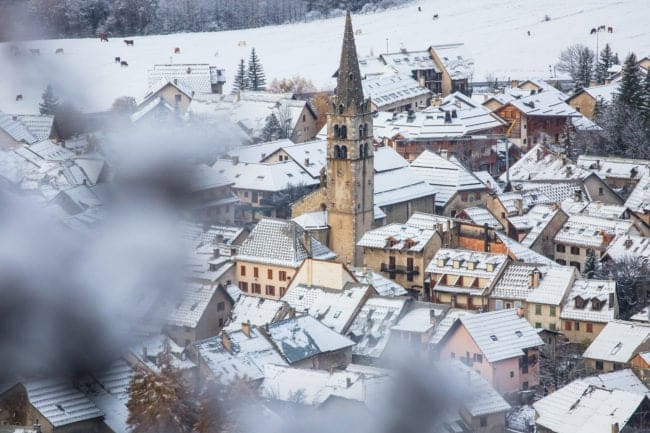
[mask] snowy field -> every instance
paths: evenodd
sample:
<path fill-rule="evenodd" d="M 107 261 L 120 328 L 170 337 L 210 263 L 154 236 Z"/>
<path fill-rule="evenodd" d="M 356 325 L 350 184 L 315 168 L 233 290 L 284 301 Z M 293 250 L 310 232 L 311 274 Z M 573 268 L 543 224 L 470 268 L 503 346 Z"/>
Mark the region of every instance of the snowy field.
<path fill-rule="evenodd" d="M 178 34 L 128 38 L 136 40 L 134 47 L 126 47 L 120 38 L 101 44 L 98 38 L 36 41 L 21 44 L 23 48 L 41 49 L 41 56 L 11 57 L 8 44 L 0 44 L 0 66 L 3 73 L 0 82 L 0 110 L 15 113 L 37 113 L 41 93 L 48 82 L 56 83 L 85 111 L 96 111 L 108 109 L 116 97 L 128 95 L 140 100 L 147 88 L 146 70 L 156 63 L 210 63 L 226 69 L 228 92 L 239 58 L 248 58 L 251 47 L 255 47 L 260 56 L 269 82 L 275 77 L 293 76 L 297 73 L 310 79 L 320 88 L 333 86 L 332 74 L 337 67 L 344 21 L 343 17 L 313 22 L 222 32 Z M 475 61 L 474 81 L 485 81 L 486 74 L 493 74 L 500 78 L 546 78 L 550 76 L 549 65 L 555 64 L 560 51 L 569 44 L 580 43 L 596 48 L 596 36 L 589 33 L 590 28 L 603 24 L 615 28 L 612 34 L 598 33 L 600 49 L 608 41 L 623 61 L 626 52 L 633 51 L 640 57 L 650 55 L 650 0 L 455 0 L 451 1 L 421 0 L 403 7 L 377 13 L 353 16 L 353 26 L 361 33 L 356 36 L 360 56 L 385 52 L 387 45 L 391 52 L 403 47 L 411 50 L 424 49 L 429 45 L 462 42 Z M 127 61 L 129 67 L 121 67 L 113 61 L 116 55 Z M 15 102 L 17 93 L 23 95 L 23 101 Z M 175 47 L 181 48 L 181 54 L 172 54 Z M 64 55 L 53 53 L 63 47 Z M 432 14 L 439 14 L 439 20 L 432 20 Z M 543 21 L 546 14 L 551 21 Z"/>

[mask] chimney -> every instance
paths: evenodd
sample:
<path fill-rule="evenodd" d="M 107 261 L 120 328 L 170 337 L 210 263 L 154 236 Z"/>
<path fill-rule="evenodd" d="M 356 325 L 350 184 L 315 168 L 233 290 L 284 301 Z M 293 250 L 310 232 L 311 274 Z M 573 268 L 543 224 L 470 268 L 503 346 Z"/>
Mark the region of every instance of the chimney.
<path fill-rule="evenodd" d="M 248 321 L 242 323 L 242 331 L 246 336 L 250 338 L 251 336 L 251 328 L 250 321 Z"/>
<path fill-rule="evenodd" d="M 440 152 L 440 156 L 445 159 L 449 159 L 448 152 L 449 151 L 445 149 L 441 149 Z"/>
<path fill-rule="evenodd" d="M 583 201 L 582 200 L 582 191 L 580 188 L 576 188 L 574 192 L 574 201 L 579 202 Z"/>
<path fill-rule="evenodd" d="M 633 242 L 628 234 L 626 239 L 624 243 L 625 248 L 628 249 L 633 245 Z"/>
<path fill-rule="evenodd" d="M 346 388 L 350 388 L 352 385 L 352 379 L 350 377 L 346 377 Z"/>
<path fill-rule="evenodd" d="M 309 158 L 305 158 L 304 163 L 305 166 L 309 166 L 310 164 L 310 162 Z"/>
<path fill-rule="evenodd" d="M 538 288 L 540 283 L 541 273 L 539 269 L 535 268 L 531 273 L 529 276 L 529 286 L 533 288 Z"/>
<path fill-rule="evenodd" d="M 452 121 L 452 117 L 450 112 L 449 111 L 445 111 L 445 123 L 451 123 Z"/>
<path fill-rule="evenodd" d="M 435 311 L 436 310 L 433 309 L 429 310 L 430 314 L 430 324 L 435 326 L 436 324 Z"/>
<path fill-rule="evenodd" d="M 515 206 L 517 213 L 519 216 L 523 215 L 523 200 L 520 198 L 518 198 L 514 200 Z"/>
<path fill-rule="evenodd" d="M 519 85 L 519 81 L 517 80 L 512 80 L 511 83 L 511 87 L 513 88 L 517 88 Z"/>
<path fill-rule="evenodd" d="M 13 121 L 17 121 L 18 120 L 18 116 L 16 115 L 12 115 L 12 119 Z"/>
<path fill-rule="evenodd" d="M 142 346 L 142 356 L 145 363 L 148 355 L 147 347 L 146 346 Z"/>
<path fill-rule="evenodd" d="M 520 306 L 520 307 L 517 308 L 516 312 L 518 317 L 523 318 L 525 317 L 525 312 L 524 308 Z"/>
<path fill-rule="evenodd" d="M 239 162 L 239 156 L 236 155 L 231 157 L 233 165 L 237 165 Z"/>
<path fill-rule="evenodd" d="M 611 425 L 611 433 L 619 433 L 619 424 L 616 422 Z"/>
<path fill-rule="evenodd" d="M 223 331 L 222 330 L 221 337 L 221 343 L 225 350 L 229 352 L 231 352 L 232 348 L 231 340 L 227 332 Z"/>
<path fill-rule="evenodd" d="M 302 234 L 304 247 L 307 253 L 308 258 L 312 258 L 312 249 L 311 236 L 307 230 L 303 230 Z"/>

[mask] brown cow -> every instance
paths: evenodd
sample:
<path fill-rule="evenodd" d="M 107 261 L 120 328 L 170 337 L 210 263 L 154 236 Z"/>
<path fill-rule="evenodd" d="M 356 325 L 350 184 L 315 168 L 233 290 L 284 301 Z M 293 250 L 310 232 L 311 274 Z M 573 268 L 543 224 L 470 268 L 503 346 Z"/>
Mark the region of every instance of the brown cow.
<path fill-rule="evenodd" d="M 174 54 L 180 54 L 181 52 L 180 48 L 179 47 L 175 47 L 174 50 Z"/>
<path fill-rule="evenodd" d="M 23 100 L 23 96 L 22 94 L 18 94 L 15 99 L 17 101 L 21 101 Z"/>
<path fill-rule="evenodd" d="M 101 32 L 100 34 L 99 32 L 100 42 L 109 42 L 108 39 L 107 33 L 103 32 Z"/>
<path fill-rule="evenodd" d="M 128 67 L 128 65 L 127 61 L 122 60 L 120 63 L 121 67 Z"/>
<path fill-rule="evenodd" d="M 613 33 L 613 28 L 614 27 L 610 26 L 607 28 L 607 32 L 609 33 Z"/>
<path fill-rule="evenodd" d="M 124 39 L 124 44 L 125 42 L 126 46 L 134 46 L 134 40 L 128 40 Z"/>

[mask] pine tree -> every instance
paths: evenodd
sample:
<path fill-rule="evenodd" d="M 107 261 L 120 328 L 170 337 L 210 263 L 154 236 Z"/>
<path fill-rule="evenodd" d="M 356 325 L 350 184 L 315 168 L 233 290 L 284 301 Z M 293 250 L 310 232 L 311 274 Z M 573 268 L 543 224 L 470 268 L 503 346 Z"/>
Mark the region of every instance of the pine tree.
<path fill-rule="evenodd" d="M 626 59 L 622 69 L 622 78 L 618 90 L 618 94 L 615 102 L 624 106 L 632 109 L 641 109 L 642 96 L 640 76 L 640 69 L 637 63 L 637 59 L 634 53 L 631 53 Z"/>
<path fill-rule="evenodd" d="M 586 258 L 584 266 L 583 274 L 588 278 L 593 278 L 597 263 L 596 264 L 596 259 L 594 251 L 592 249 L 588 249 Z"/>
<path fill-rule="evenodd" d="M 172 356 L 168 341 L 166 341 L 164 351 L 159 356 L 159 371 L 155 372 L 143 367 L 136 368 L 129 387 L 130 398 L 127 404 L 129 412 L 127 421 L 132 433 L 191 433 L 196 422 L 196 411 L 190 393 L 182 381 L 179 371 L 172 366 Z"/>
<path fill-rule="evenodd" d="M 644 118 L 645 122 L 645 126 L 649 134 L 650 134 L 650 73 L 646 73 L 645 76 L 644 83 L 642 91 L 642 101 L 640 107 L 641 114 Z M 649 139 L 650 141 L 650 135 Z"/>
<path fill-rule="evenodd" d="M 265 90 L 265 84 L 266 84 L 264 71 L 259 59 L 256 53 L 255 48 L 252 48 L 251 53 L 248 64 L 248 81 L 250 89 L 256 91 L 261 91 Z"/>
<path fill-rule="evenodd" d="M 613 58 L 612 61 L 614 65 L 620 65 L 620 62 L 619 58 L 618 53 L 615 53 Z"/>
<path fill-rule="evenodd" d="M 245 90 L 249 88 L 248 83 L 248 79 L 244 59 L 241 59 L 238 68 L 237 74 L 234 79 L 233 88 L 233 93 L 236 93 L 241 90 Z"/>
<path fill-rule="evenodd" d="M 578 59 L 578 64 L 577 75 L 578 76 L 574 77 L 575 83 L 575 91 L 579 90 L 580 88 L 584 88 L 589 87 L 592 78 L 593 72 L 594 60 L 595 56 L 592 50 L 587 47 L 583 47 L 579 52 Z"/>
<path fill-rule="evenodd" d="M 596 81 L 600 84 L 604 84 L 605 81 L 608 75 L 607 70 L 612 66 L 613 62 L 613 53 L 609 44 L 606 44 L 600 54 L 600 58 L 598 64 L 596 68 Z"/>
<path fill-rule="evenodd" d="M 42 96 L 42 101 L 39 105 L 39 110 L 42 115 L 54 115 L 58 106 L 59 106 L 59 101 L 54 94 L 52 86 L 48 84 Z"/>
<path fill-rule="evenodd" d="M 275 113 L 271 113 L 266 119 L 266 123 L 262 131 L 262 135 L 261 137 L 263 141 L 271 141 L 280 138 L 282 133 L 282 126 Z"/>

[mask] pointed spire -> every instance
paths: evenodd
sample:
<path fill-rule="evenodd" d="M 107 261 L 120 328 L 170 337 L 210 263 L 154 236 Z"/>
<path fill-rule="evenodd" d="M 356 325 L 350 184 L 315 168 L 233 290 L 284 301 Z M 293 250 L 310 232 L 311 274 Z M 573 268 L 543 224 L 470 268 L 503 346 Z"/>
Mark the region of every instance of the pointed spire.
<path fill-rule="evenodd" d="M 351 108 L 356 112 L 361 103 L 364 101 L 361 77 L 355 43 L 349 8 L 346 17 L 345 29 L 339 69 L 338 74 L 338 79 L 336 91 L 337 103 L 343 105 L 346 112 Z"/>

